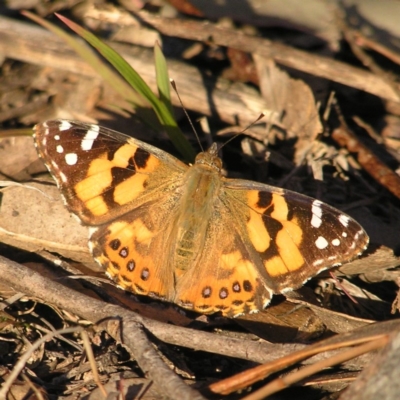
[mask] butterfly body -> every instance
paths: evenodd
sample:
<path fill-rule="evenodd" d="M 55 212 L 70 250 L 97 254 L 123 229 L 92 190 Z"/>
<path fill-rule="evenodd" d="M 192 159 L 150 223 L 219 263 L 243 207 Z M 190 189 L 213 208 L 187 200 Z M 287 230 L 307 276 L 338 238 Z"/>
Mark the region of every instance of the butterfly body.
<path fill-rule="evenodd" d="M 204 163 L 198 161 L 190 168 L 188 168 L 182 180 L 182 190 L 180 198 L 177 203 L 176 213 L 171 219 L 170 223 L 172 230 L 166 247 L 172 249 L 171 264 L 175 270 L 176 280 L 185 272 L 197 264 L 206 241 L 209 222 L 213 217 L 220 194 L 221 183 L 220 174 L 220 168 L 212 159 L 212 153 L 201 153 L 201 156 L 209 156 L 210 162 Z M 200 157 L 201 161 L 206 157 Z"/>
<path fill-rule="evenodd" d="M 39 154 L 56 180 L 68 209 L 90 228 L 89 246 L 95 259 L 123 289 L 173 302 L 185 308 L 204 313 L 220 312 L 230 317 L 263 309 L 270 301 L 273 294 L 297 288 L 320 271 L 354 258 L 367 246 L 368 236 L 357 222 L 341 212 L 319 201 L 299 194 L 256 182 L 226 178 L 221 174 L 222 162 L 218 157 L 216 145 L 198 155 L 194 165 L 188 166 L 162 150 L 119 133 L 97 126 L 62 120 L 56 120 L 37 125 L 35 129 L 35 141 Z"/>

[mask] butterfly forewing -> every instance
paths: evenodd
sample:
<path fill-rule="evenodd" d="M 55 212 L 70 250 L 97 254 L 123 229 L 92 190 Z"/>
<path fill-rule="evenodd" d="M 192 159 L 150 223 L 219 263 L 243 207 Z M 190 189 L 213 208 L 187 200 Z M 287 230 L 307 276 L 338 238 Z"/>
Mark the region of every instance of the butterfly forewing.
<path fill-rule="evenodd" d="M 300 287 L 304 282 L 324 269 L 350 261 L 362 253 L 368 243 L 368 236 L 361 226 L 346 214 L 318 200 L 293 192 L 278 188 L 246 181 L 236 181 L 232 186 L 232 181 L 228 181 L 227 186 L 231 187 L 227 194 L 236 201 L 230 203 L 231 207 L 239 202 L 246 205 L 247 220 L 246 229 L 248 236 L 248 242 L 253 244 L 261 259 L 268 277 L 268 285 L 275 294 Z"/>
<path fill-rule="evenodd" d="M 112 220 L 145 202 L 144 192 L 148 193 L 162 193 L 162 186 L 166 186 L 175 181 L 188 167 L 172 156 L 152 146 L 114 131 L 94 125 L 62 120 L 55 120 L 36 125 L 34 137 L 36 146 L 39 154 L 55 179 L 69 210 L 78 216 L 83 223 L 90 225 L 98 225 Z M 155 181 L 149 178 L 156 170 L 159 180 Z"/>

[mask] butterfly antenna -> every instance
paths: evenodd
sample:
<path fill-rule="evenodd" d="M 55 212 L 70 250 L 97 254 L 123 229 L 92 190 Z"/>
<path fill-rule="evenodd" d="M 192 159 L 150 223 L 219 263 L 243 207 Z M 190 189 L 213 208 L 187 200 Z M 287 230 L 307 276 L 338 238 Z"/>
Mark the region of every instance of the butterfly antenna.
<path fill-rule="evenodd" d="M 234 135 L 224 143 L 223 143 L 219 149 L 220 150 L 233 140 L 238 136 L 242 134 L 257 123 L 257 122 L 261 120 L 265 115 L 264 113 L 260 113 L 256 120 L 255 120 L 249 125 L 245 128 L 236 134 Z"/>
<path fill-rule="evenodd" d="M 170 83 L 175 92 L 177 96 L 181 106 L 189 122 L 196 137 L 202 151 L 204 151 L 203 147 L 200 141 L 199 136 L 190 117 L 187 112 L 184 106 L 178 91 L 177 88 L 175 81 L 172 79 L 170 79 Z"/>

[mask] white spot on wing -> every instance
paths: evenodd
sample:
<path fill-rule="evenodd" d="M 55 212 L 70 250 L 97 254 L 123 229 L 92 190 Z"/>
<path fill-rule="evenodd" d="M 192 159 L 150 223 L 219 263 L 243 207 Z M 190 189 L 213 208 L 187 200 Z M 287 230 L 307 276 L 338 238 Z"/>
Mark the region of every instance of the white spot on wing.
<path fill-rule="evenodd" d="M 99 132 L 99 126 L 95 125 L 91 125 L 91 129 L 89 130 L 88 130 L 81 143 L 81 146 L 82 150 L 87 151 L 91 150 L 92 147 L 94 142 L 98 136 Z"/>
<path fill-rule="evenodd" d="M 348 236 L 347 233 L 348 232 L 344 232 L 341 234 L 343 235 L 341 236 L 346 238 Z"/>
<path fill-rule="evenodd" d="M 71 128 L 72 126 L 68 121 L 62 120 L 60 121 L 59 130 L 62 131 L 67 130 Z"/>
<path fill-rule="evenodd" d="M 107 270 L 105 273 L 107 277 L 108 275 L 108 278 L 113 279 L 113 275 L 111 275 Z"/>
<path fill-rule="evenodd" d="M 314 200 L 312 204 L 312 214 L 311 224 L 314 228 L 318 228 L 321 226 L 322 222 L 322 210 L 321 205 L 322 203 L 318 200 Z"/>
<path fill-rule="evenodd" d="M 331 242 L 333 246 L 339 246 L 341 242 L 340 241 L 337 237 L 336 239 L 332 240 L 332 242 Z"/>
<path fill-rule="evenodd" d="M 319 236 L 317 240 L 315 241 L 315 245 L 316 245 L 318 249 L 324 249 L 328 246 L 328 242 L 327 241 L 324 237 L 320 236 Z"/>
<path fill-rule="evenodd" d="M 340 266 L 343 264 L 340 262 L 336 262 L 338 263 L 335 263 L 331 266 L 334 267 Z"/>
<path fill-rule="evenodd" d="M 65 160 L 67 164 L 71 166 L 76 164 L 78 159 L 77 154 L 73 153 L 69 153 L 65 155 Z"/>
<path fill-rule="evenodd" d="M 339 217 L 339 220 L 342 225 L 346 227 L 348 227 L 348 226 L 350 219 L 349 217 L 343 214 L 342 213 Z"/>
<path fill-rule="evenodd" d="M 88 226 L 89 237 L 91 236 L 98 231 L 99 228 L 95 226 L 93 227 L 94 226 L 90 226 L 89 228 Z"/>
<path fill-rule="evenodd" d="M 313 262 L 313 266 L 318 266 L 322 264 L 324 260 L 323 259 L 319 259 Z"/>
<path fill-rule="evenodd" d="M 60 140 L 60 136 L 59 135 L 55 135 L 54 138 L 56 141 Z"/>
<path fill-rule="evenodd" d="M 56 148 L 57 153 L 63 153 L 64 151 L 63 147 L 61 145 L 57 145 Z"/>

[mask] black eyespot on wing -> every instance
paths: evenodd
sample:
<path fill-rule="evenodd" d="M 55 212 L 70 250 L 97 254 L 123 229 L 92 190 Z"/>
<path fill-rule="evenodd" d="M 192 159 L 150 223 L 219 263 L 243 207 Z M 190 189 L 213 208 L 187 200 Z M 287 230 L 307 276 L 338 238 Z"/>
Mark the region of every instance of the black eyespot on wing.
<path fill-rule="evenodd" d="M 127 269 L 131 272 L 135 271 L 134 270 L 136 265 L 134 260 L 132 259 L 128 261 L 127 265 Z"/>
<path fill-rule="evenodd" d="M 113 239 L 109 244 L 110 248 L 115 251 L 118 250 L 121 245 L 121 241 L 118 239 Z"/>
<path fill-rule="evenodd" d="M 143 268 L 141 272 L 140 277 L 143 281 L 147 281 L 149 279 L 150 275 L 149 269 L 147 268 Z"/>
<path fill-rule="evenodd" d="M 253 291 L 253 287 L 250 281 L 248 280 L 244 280 L 243 283 L 243 289 L 247 292 L 251 292 Z"/>
<path fill-rule="evenodd" d="M 232 288 L 233 292 L 238 293 L 242 292 L 241 291 L 241 286 L 239 282 L 237 281 L 232 284 Z"/>
<path fill-rule="evenodd" d="M 201 293 L 202 293 L 202 297 L 205 298 L 209 298 L 211 296 L 212 292 L 212 288 L 209 286 L 205 286 L 207 287 L 204 287 Z"/>
<path fill-rule="evenodd" d="M 129 253 L 129 249 L 127 247 L 123 247 L 119 252 L 120 257 L 124 258 L 128 257 Z"/>

